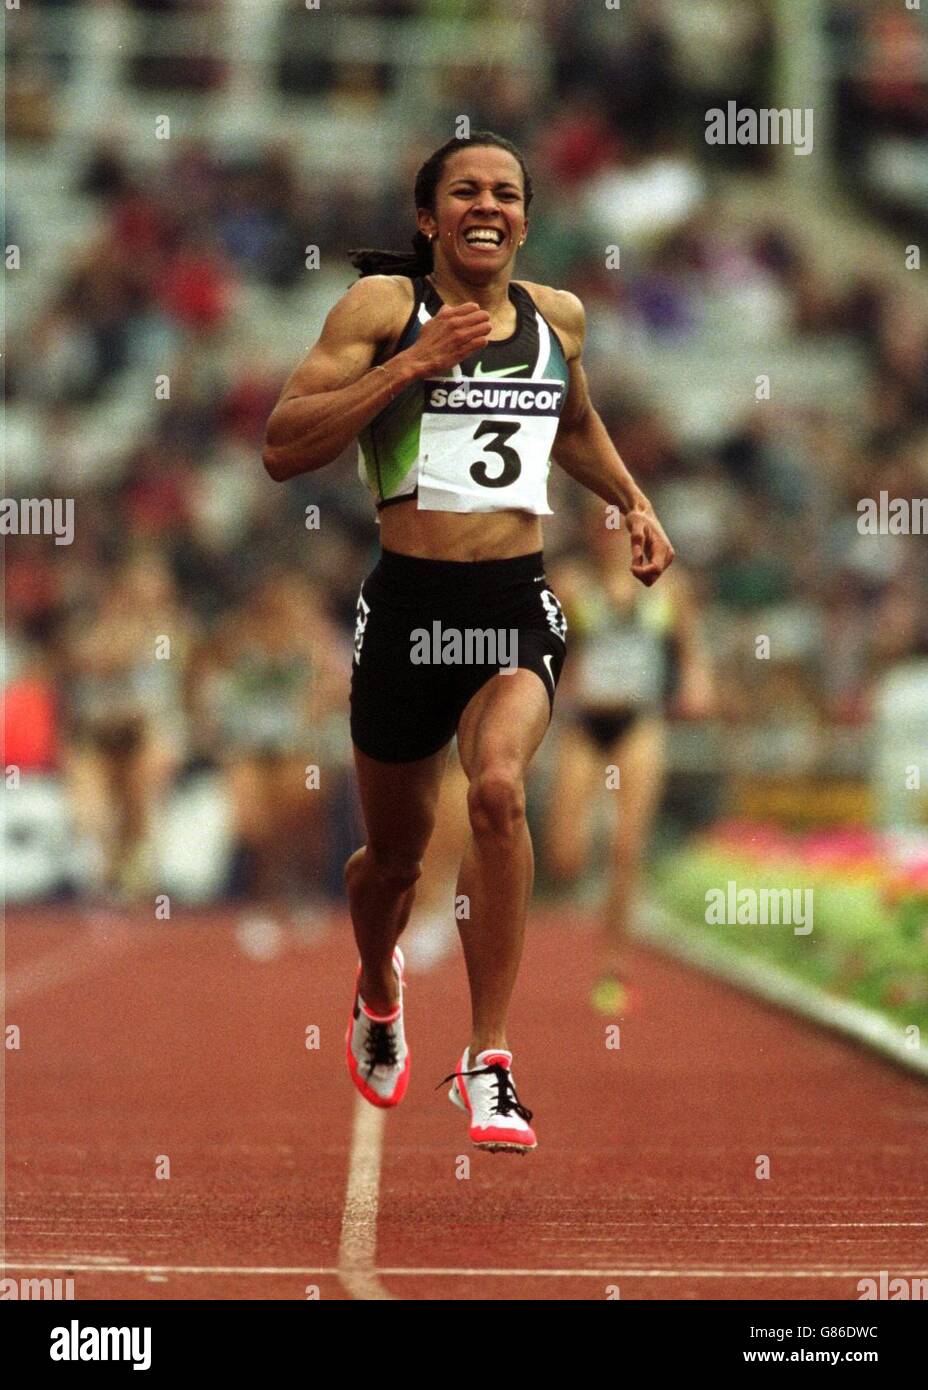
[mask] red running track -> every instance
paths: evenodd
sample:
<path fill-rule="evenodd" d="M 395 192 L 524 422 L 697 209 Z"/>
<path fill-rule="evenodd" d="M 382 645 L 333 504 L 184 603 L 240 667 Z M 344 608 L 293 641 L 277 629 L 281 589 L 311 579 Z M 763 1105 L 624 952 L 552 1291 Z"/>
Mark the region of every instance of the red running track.
<path fill-rule="evenodd" d="M 434 1085 L 452 1069 L 467 1038 L 466 994 L 460 952 L 409 980 L 407 1011 L 413 1078 L 404 1105 L 387 1115 L 356 1101 L 342 1058 L 356 960 L 347 920 L 314 935 L 240 933 L 230 912 L 192 913 L 161 923 L 47 910 L 7 913 L 7 1021 L 20 1029 L 20 1048 L 7 1052 L 6 1276 L 73 1278 L 75 1298 L 296 1299 L 608 1299 L 855 1299 L 863 1277 L 928 1277 L 928 1221 L 924 1193 L 928 1138 L 928 1088 L 871 1055 L 648 950 L 632 955 L 641 1007 L 621 1025 L 618 1049 L 606 1047 L 606 1023 L 586 1005 L 595 945 L 588 919 L 538 913 L 533 917 L 510 1030 L 519 1093 L 535 1113 L 540 1148 L 527 1158 L 472 1151 L 464 1117 Z M 755 1176 L 760 1155 L 769 1157 L 770 1178 Z M 308 1027 L 319 1028 L 319 1049 L 306 1048 Z"/>

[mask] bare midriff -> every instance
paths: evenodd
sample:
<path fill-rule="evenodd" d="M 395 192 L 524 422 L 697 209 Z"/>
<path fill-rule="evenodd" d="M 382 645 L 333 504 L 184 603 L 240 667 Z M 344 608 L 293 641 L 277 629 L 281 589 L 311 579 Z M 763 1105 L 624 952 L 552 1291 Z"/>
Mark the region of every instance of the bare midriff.
<path fill-rule="evenodd" d="M 516 510 L 487 513 L 455 513 L 419 510 L 416 498 L 383 507 L 379 513 L 382 546 L 388 550 L 419 558 L 459 561 L 474 561 L 511 558 L 540 551 L 543 543 L 541 520 L 538 516 Z"/>

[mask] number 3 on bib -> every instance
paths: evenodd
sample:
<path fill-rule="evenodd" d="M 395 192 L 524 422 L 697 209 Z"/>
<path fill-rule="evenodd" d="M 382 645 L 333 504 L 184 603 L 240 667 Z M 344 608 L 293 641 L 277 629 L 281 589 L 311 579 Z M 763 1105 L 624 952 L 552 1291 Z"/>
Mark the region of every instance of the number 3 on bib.
<path fill-rule="evenodd" d="M 552 449 L 566 387 L 563 381 L 527 379 L 502 383 L 479 378 L 444 378 L 424 381 L 418 474 L 418 503 L 419 509 L 458 512 L 482 512 L 516 509 L 536 514 L 552 514 L 545 493 Z M 488 457 L 474 460 L 475 445 Z"/>
<path fill-rule="evenodd" d="M 516 422 L 486 420 L 478 427 L 473 436 L 475 440 L 488 433 L 495 436 L 484 445 L 485 450 L 497 453 L 503 462 L 502 472 L 496 477 L 489 476 L 487 463 L 481 459 L 471 465 L 470 476 L 481 486 L 494 488 L 508 486 L 520 476 L 522 465 L 518 452 L 506 442 L 520 430 L 520 424 Z"/>

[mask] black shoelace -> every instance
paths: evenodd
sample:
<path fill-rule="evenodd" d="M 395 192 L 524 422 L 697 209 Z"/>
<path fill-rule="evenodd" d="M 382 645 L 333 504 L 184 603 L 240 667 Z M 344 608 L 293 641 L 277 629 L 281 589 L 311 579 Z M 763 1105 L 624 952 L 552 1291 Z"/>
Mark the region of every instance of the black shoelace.
<path fill-rule="evenodd" d="M 369 1021 L 364 1047 L 368 1057 L 368 1076 L 378 1065 L 395 1066 L 398 1062 L 395 1036 L 390 1025 Z"/>
<path fill-rule="evenodd" d="M 468 1071 L 452 1073 L 437 1085 L 436 1090 L 457 1077 L 493 1075 L 497 1084 L 496 1096 L 492 1106 L 492 1114 L 507 1116 L 514 1112 L 528 1123 L 532 1120 L 533 1112 L 522 1105 L 519 1101 L 508 1070 L 500 1064 Z"/>

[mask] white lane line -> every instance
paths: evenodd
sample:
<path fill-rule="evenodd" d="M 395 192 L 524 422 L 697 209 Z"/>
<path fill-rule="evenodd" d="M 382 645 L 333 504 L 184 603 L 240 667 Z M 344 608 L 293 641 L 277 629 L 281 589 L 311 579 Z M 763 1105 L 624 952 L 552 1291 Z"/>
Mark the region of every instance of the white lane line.
<path fill-rule="evenodd" d="M 750 1230 L 762 1233 L 777 1229 L 795 1229 L 815 1231 L 829 1229 L 865 1229 L 928 1228 L 928 1222 L 889 1222 L 769 1223 L 702 1223 L 687 1222 L 685 1230 L 706 1228 L 721 1232 L 729 1230 Z M 560 1235 L 547 1235 L 540 1238 L 549 1241 L 560 1239 L 587 1240 L 612 1240 L 617 1232 L 640 1227 L 651 1229 L 671 1229 L 679 1233 L 682 1229 L 679 1223 L 653 1222 L 616 1222 L 614 1230 L 603 1235 L 592 1235 L 584 1228 L 595 1224 L 590 1222 L 568 1223 L 559 1220 L 537 1223 L 542 1227 L 552 1227 L 560 1230 Z M 151 1225 L 163 1227 L 166 1221 L 163 1216 L 126 1216 L 104 1215 L 94 1218 L 83 1216 L 64 1216 L 56 1214 L 57 1226 L 68 1223 L 80 1226 L 83 1231 L 96 1222 L 107 1221 L 114 1224 Z M 48 1220 L 48 1216 L 6 1215 L 7 1227 L 20 1224 L 35 1225 Z M 87 1192 L 74 1195 L 86 1198 Z M 575 1236 L 569 1231 L 579 1231 Z"/>
<path fill-rule="evenodd" d="M 34 1264 L 20 1264 L 17 1268 L 37 1268 L 41 1267 L 62 1269 L 76 1267 L 86 1269 L 100 1266 L 110 1271 L 127 1267 L 128 1258 L 114 1255 L 100 1256 L 89 1254 L 77 1254 L 69 1257 L 67 1252 L 48 1252 L 45 1265 L 41 1266 Z M 0 1255 L 0 1266 L 6 1266 L 8 1262 Z"/>
<path fill-rule="evenodd" d="M 913 1221 L 857 1222 L 699 1222 L 686 1221 L 685 1228 L 680 1221 L 628 1221 L 624 1220 L 606 1223 L 602 1221 L 553 1220 L 536 1223 L 540 1225 L 575 1230 L 581 1227 L 593 1227 L 600 1230 L 607 1225 L 616 1230 L 624 1230 L 637 1227 L 672 1229 L 679 1232 L 694 1229 L 734 1230 L 803 1229 L 813 1230 L 899 1227 L 928 1228 L 928 1222 Z M 585 1233 L 577 1238 L 591 1238 Z"/>
<path fill-rule="evenodd" d="M 336 1273 L 347 1292 L 357 1300 L 390 1300 L 392 1296 L 381 1282 L 374 1267 L 376 1244 L 379 1190 L 385 1111 L 366 1102 L 358 1094 L 355 1105 L 348 1174 Z"/>
<path fill-rule="evenodd" d="M 874 1269 L 741 1269 L 598 1268 L 590 1269 L 565 1268 L 375 1267 L 370 1265 L 364 1273 L 370 1279 L 378 1276 L 441 1277 L 600 1278 L 605 1277 L 687 1279 L 847 1279 L 873 1277 Z M 141 1265 L 67 1262 L 63 1263 L 42 1263 L 5 1260 L 2 1265 L 7 1269 L 55 1272 L 72 1272 L 236 1276 L 288 1276 L 327 1275 L 338 1276 L 344 1284 L 347 1271 L 344 1265 L 308 1267 Z M 928 1268 L 918 1270 L 893 1270 L 893 1277 L 928 1278 Z M 382 1295 L 363 1294 L 358 1297 L 393 1297 L 385 1291 Z"/>

